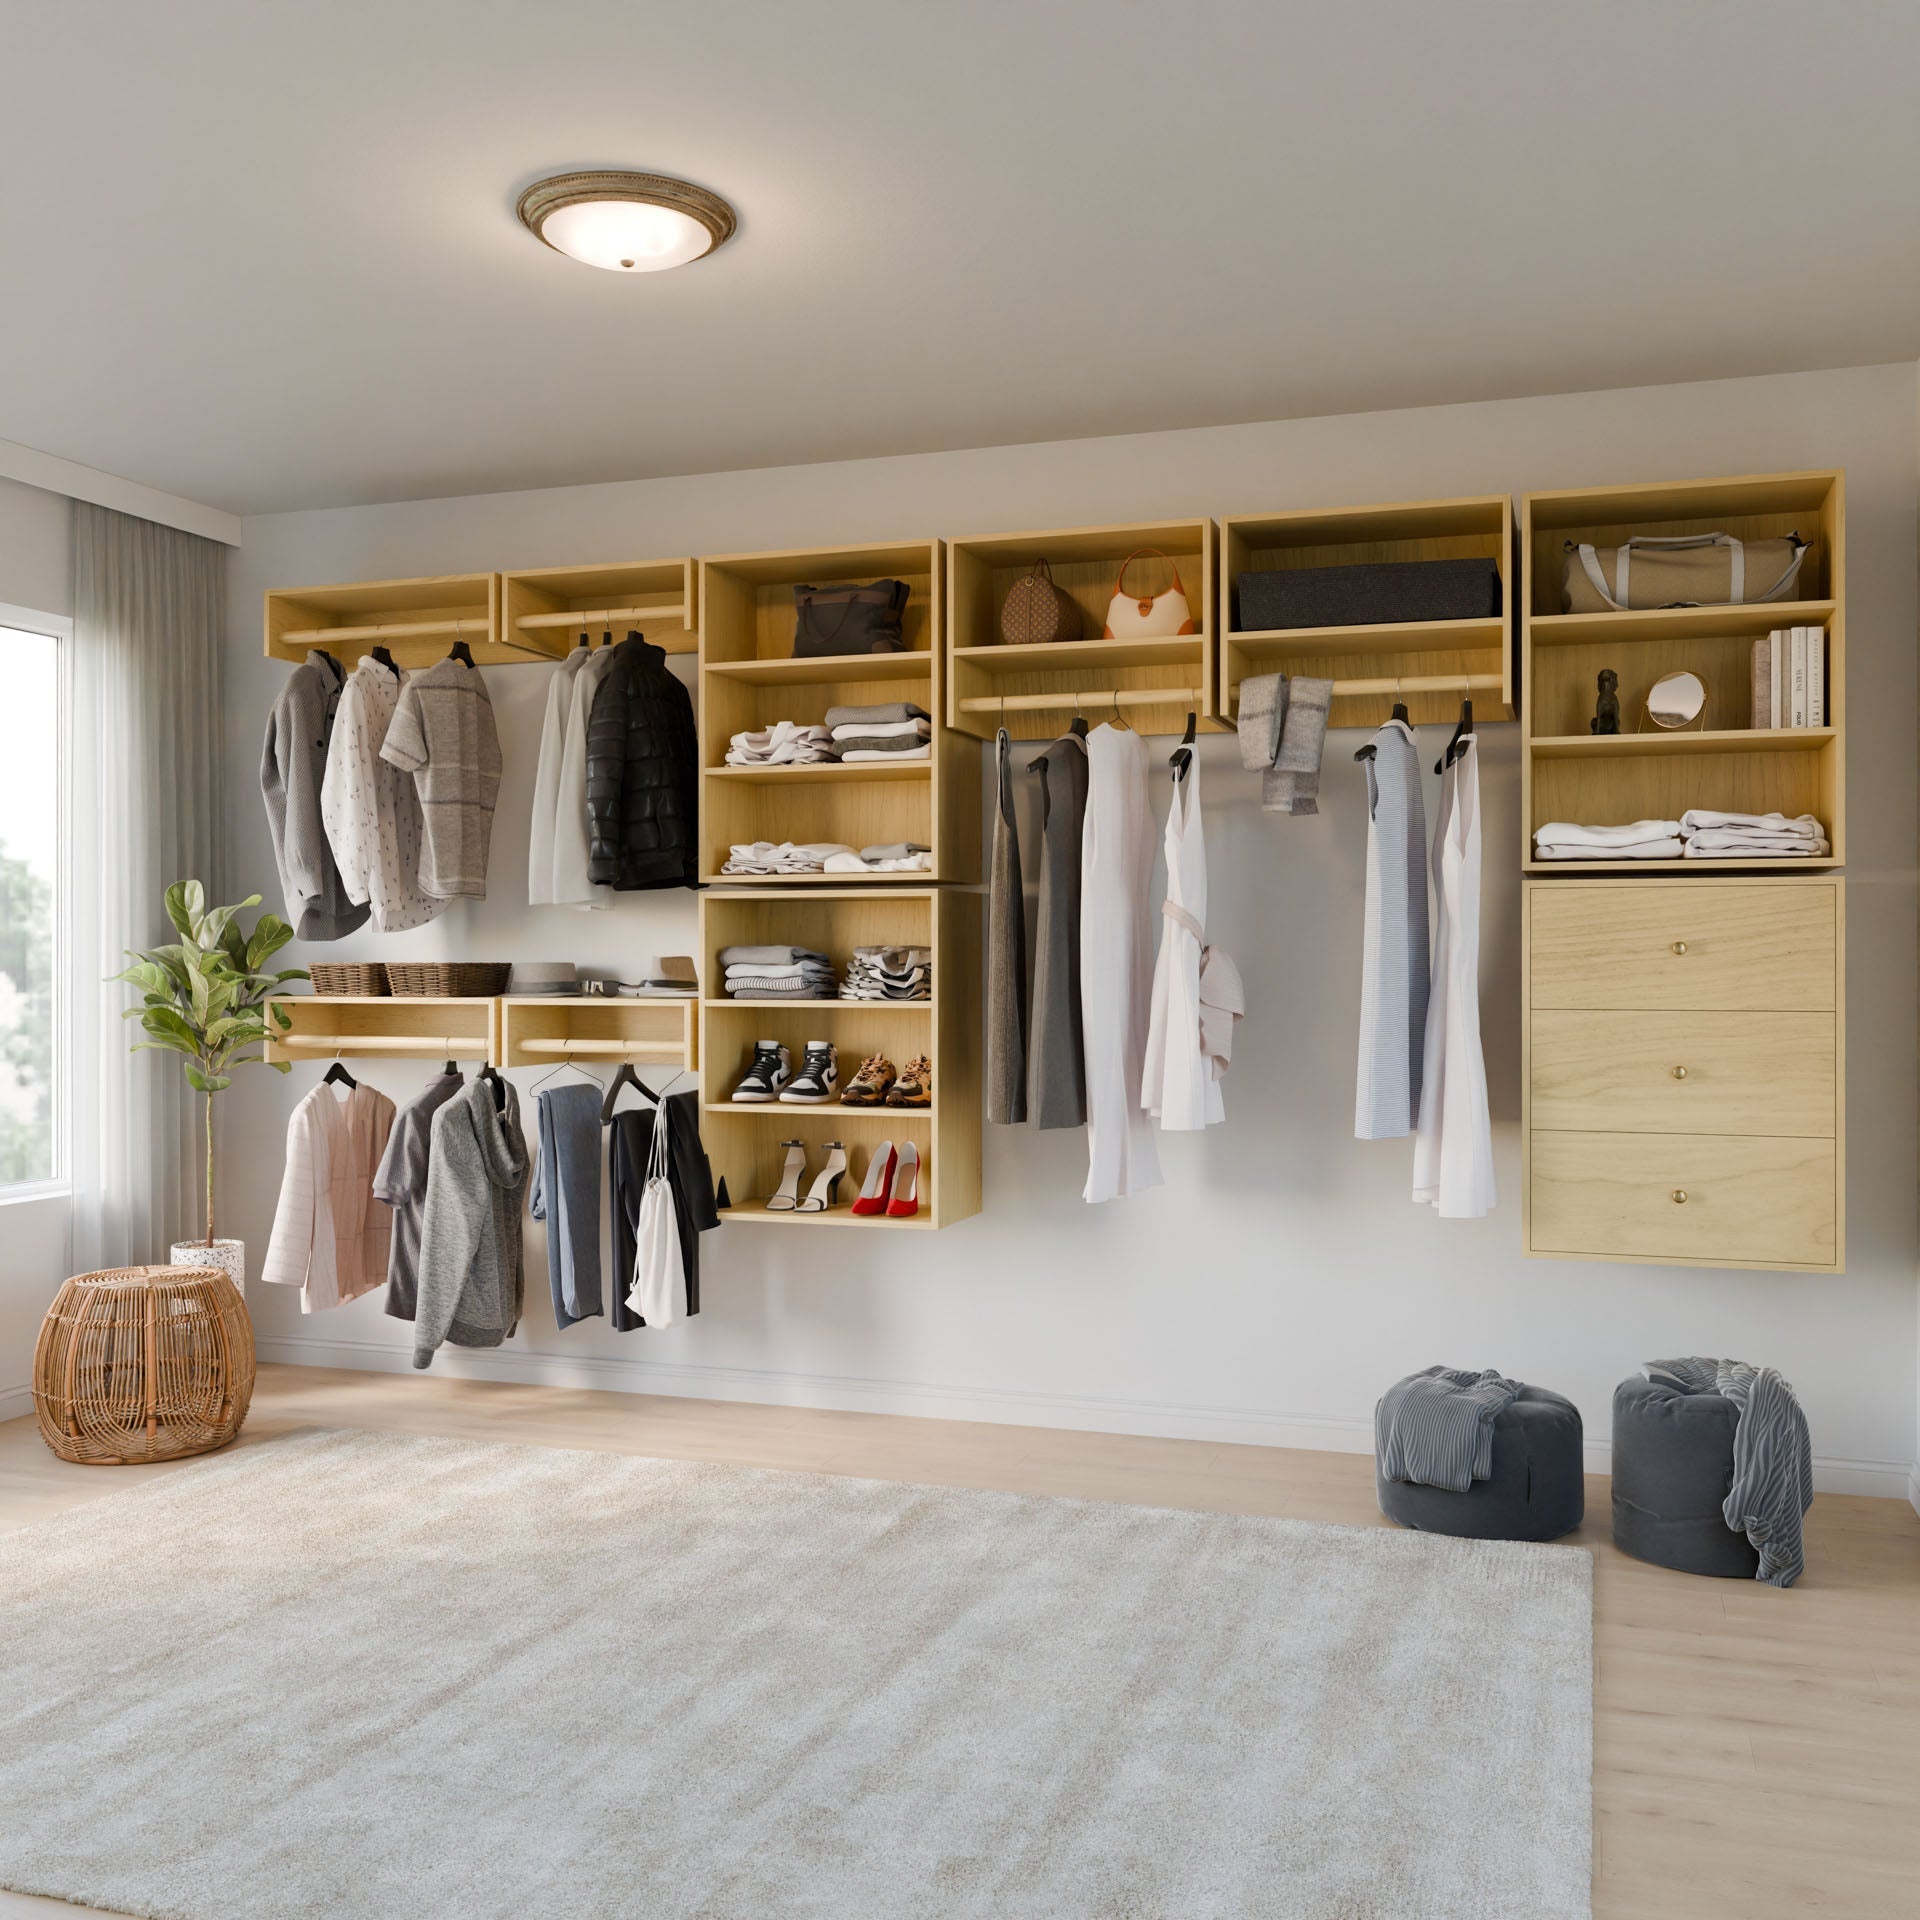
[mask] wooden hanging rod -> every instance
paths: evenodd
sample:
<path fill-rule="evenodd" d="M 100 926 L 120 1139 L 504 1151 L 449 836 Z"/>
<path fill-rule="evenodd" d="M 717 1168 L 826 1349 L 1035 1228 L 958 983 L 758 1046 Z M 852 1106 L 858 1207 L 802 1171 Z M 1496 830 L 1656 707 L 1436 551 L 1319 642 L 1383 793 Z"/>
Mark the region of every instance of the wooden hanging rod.
<path fill-rule="evenodd" d="M 1202 701 L 1202 690 L 1198 688 L 1169 687 L 1118 691 L 1102 690 L 1068 693 L 1028 694 L 970 698 L 959 701 L 959 711 L 985 713 L 1063 709 L 1083 709 L 1094 712 L 1115 706 L 1192 705 Z"/>
<path fill-rule="evenodd" d="M 488 1041 L 482 1036 L 270 1034 L 269 1039 L 280 1049 L 333 1056 L 410 1052 L 438 1054 L 458 1058 L 487 1058 L 490 1050 Z"/>
<path fill-rule="evenodd" d="M 631 621 L 670 622 L 684 624 L 687 610 L 683 602 L 668 605 L 619 607 L 524 615 L 513 622 L 517 629 L 529 631 L 568 629 L 575 626 L 608 625 Z"/>
<path fill-rule="evenodd" d="M 1412 693 L 1463 693 L 1501 690 L 1503 682 L 1499 673 L 1474 674 L 1430 675 L 1357 679 L 1336 679 L 1332 685 L 1332 698 L 1341 698 Z"/>
<path fill-rule="evenodd" d="M 631 1041 L 615 1039 L 562 1039 L 530 1038 L 513 1042 L 513 1051 L 540 1055 L 571 1058 L 575 1055 L 676 1062 L 682 1059 L 685 1049 L 679 1041 Z"/>
<path fill-rule="evenodd" d="M 331 643 L 345 644 L 366 641 L 378 642 L 396 639 L 426 638 L 446 635 L 461 636 L 471 627 L 477 636 L 484 637 L 488 627 L 487 619 L 480 617 L 470 621 L 458 617 L 411 622 L 388 622 L 350 626 L 337 626 L 283 631 L 278 637 L 281 643 L 323 647 Z"/>

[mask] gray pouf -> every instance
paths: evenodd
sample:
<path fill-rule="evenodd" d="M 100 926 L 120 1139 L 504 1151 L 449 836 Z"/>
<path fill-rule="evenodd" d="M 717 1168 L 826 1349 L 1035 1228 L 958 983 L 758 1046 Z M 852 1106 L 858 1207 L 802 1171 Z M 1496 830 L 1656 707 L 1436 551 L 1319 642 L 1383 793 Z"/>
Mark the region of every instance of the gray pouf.
<path fill-rule="evenodd" d="M 1545 1388 L 1528 1386 L 1494 1419 L 1490 1478 L 1462 1492 L 1384 1478 L 1376 1461 L 1377 1498 L 1382 1513 L 1404 1527 L 1465 1538 L 1539 1542 L 1555 1539 L 1579 1526 L 1584 1516 L 1583 1433 L 1580 1413 L 1570 1400 Z"/>
<path fill-rule="evenodd" d="M 1621 1551 L 1658 1565 L 1695 1574 L 1753 1580 L 1760 1556 L 1745 1536 L 1726 1525 L 1722 1508 L 1732 1480 L 1736 1406 L 1718 1393 L 1691 1393 L 1635 1375 L 1619 1384 L 1613 1397 L 1612 1498 L 1614 1540 Z"/>

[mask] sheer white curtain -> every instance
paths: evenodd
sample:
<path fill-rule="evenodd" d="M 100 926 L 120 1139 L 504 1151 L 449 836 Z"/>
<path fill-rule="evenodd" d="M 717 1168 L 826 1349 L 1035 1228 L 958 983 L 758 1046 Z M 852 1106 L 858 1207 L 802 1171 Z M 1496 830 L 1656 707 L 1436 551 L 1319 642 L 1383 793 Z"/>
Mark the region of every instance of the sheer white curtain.
<path fill-rule="evenodd" d="M 187 1089 L 177 1055 L 128 1052 L 140 1034 L 120 1017 L 132 991 L 105 978 L 125 965 L 124 950 L 174 939 L 162 899 L 172 881 L 198 877 L 213 891 L 221 788 L 218 650 L 224 615 L 225 547 L 211 541 L 86 503 L 73 503 L 74 605 L 71 669 L 70 906 L 67 949 L 72 1133 L 72 1257 L 76 1270 L 164 1260 L 169 1243 L 197 1226 L 202 1151 L 197 1098 Z"/>

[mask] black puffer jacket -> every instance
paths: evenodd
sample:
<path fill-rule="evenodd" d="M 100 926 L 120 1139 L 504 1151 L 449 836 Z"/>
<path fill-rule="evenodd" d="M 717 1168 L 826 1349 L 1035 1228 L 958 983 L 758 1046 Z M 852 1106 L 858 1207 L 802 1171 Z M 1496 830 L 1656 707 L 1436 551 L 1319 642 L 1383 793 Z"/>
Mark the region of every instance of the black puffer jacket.
<path fill-rule="evenodd" d="M 697 744 L 692 702 L 686 687 L 668 670 L 665 653 L 631 632 L 593 697 L 587 736 L 587 800 L 590 839 L 589 877 L 623 891 L 697 885 Z"/>

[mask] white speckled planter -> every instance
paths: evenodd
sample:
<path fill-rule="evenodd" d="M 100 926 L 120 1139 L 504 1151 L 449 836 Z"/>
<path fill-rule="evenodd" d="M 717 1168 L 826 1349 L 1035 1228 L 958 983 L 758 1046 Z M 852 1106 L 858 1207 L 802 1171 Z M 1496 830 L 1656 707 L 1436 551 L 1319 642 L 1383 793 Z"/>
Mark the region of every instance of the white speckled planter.
<path fill-rule="evenodd" d="M 176 1243 L 170 1249 L 169 1264 L 178 1267 L 216 1268 L 224 1272 L 243 1296 L 245 1291 L 245 1244 L 243 1240 L 221 1238 L 210 1247 L 203 1241 Z"/>

